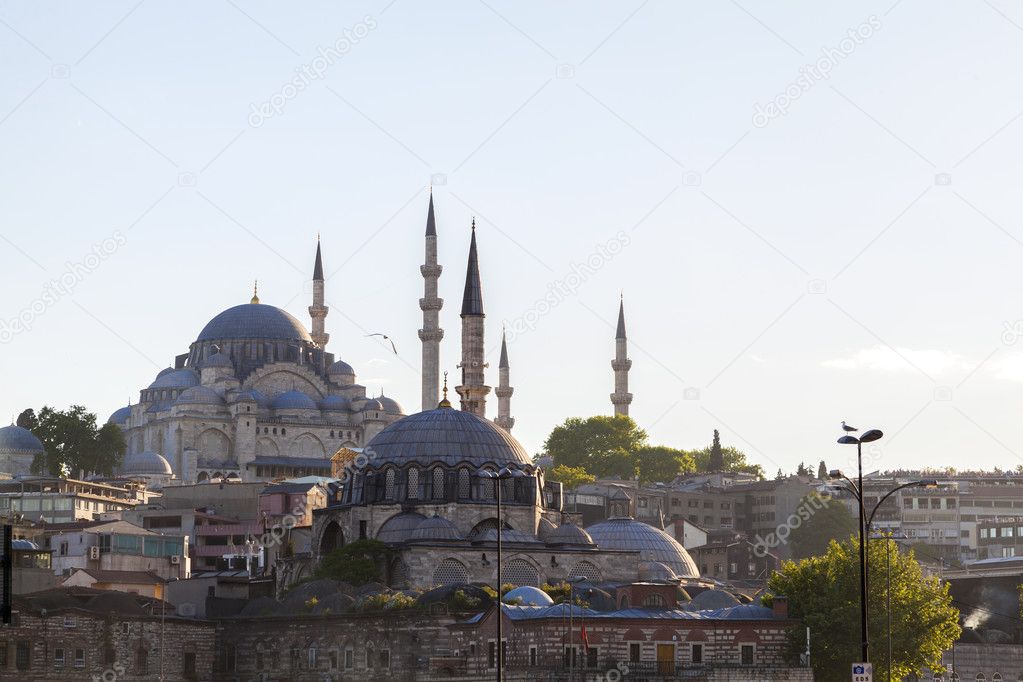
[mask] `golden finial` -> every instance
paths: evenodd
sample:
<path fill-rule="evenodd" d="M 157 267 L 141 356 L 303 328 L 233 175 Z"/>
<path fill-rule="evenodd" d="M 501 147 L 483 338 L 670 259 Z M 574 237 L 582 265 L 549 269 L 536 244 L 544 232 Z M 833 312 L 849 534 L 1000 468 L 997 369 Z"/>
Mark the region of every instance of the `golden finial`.
<path fill-rule="evenodd" d="M 447 381 L 448 373 L 446 370 L 444 373 L 443 396 L 441 401 L 438 406 L 438 408 L 450 408 L 452 407 L 447 397 L 448 391 Z"/>
<path fill-rule="evenodd" d="M 260 302 L 258 295 L 258 280 L 254 281 L 253 295 L 250 301 L 251 304 L 259 304 Z"/>

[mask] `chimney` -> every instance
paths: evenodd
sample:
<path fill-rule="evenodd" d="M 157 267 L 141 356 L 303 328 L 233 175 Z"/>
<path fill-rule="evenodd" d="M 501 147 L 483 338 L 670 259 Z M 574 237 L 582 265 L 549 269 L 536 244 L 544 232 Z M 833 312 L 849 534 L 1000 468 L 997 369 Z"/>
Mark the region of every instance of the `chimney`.
<path fill-rule="evenodd" d="M 780 619 L 788 619 L 788 601 L 786 596 L 774 595 L 772 602 L 772 608 L 774 617 Z"/>

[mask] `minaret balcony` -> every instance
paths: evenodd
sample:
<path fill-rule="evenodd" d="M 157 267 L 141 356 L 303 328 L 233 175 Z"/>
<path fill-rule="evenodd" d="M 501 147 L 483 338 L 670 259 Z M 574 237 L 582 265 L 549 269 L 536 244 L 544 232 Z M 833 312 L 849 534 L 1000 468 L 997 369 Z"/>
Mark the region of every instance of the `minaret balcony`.
<path fill-rule="evenodd" d="M 421 273 L 424 278 L 437 278 L 442 274 L 443 266 L 436 264 L 425 264 L 420 266 Z"/>
<path fill-rule="evenodd" d="M 438 342 L 442 340 L 444 335 L 444 329 L 426 330 L 422 329 L 418 330 L 419 339 L 424 342 L 430 341 L 434 342 Z"/>
<path fill-rule="evenodd" d="M 611 364 L 613 371 L 627 371 L 631 369 L 632 365 L 631 359 L 626 358 L 624 359 L 618 359 L 612 360 Z"/>
<path fill-rule="evenodd" d="M 419 301 L 420 308 L 424 311 L 431 310 L 439 311 L 443 305 L 443 298 L 421 298 Z"/>

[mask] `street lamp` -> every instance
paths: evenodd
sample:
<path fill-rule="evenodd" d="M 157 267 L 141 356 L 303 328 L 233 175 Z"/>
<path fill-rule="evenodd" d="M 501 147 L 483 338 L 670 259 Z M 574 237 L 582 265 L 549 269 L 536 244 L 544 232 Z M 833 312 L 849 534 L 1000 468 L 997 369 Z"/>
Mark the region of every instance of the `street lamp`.
<path fill-rule="evenodd" d="M 485 469 L 479 470 L 476 474 L 478 478 L 493 480 L 496 490 L 497 524 L 497 624 L 496 662 L 497 682 L 503 682 L 503 644 L 502 581 L 502 571 L 503 555 L 502 536 L 503 524 L 501 515 L 502 491 L 502 481 L 508 479 L 523 478 L 528 475 L 521 470 L 505 467 L 496 472 Z"/>

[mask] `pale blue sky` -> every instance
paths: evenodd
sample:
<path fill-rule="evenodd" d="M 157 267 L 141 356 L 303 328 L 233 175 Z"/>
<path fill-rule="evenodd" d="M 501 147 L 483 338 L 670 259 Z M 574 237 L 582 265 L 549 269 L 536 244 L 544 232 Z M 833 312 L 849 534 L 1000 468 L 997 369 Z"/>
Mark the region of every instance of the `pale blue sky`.
<path fill-rule="evenodd" d="M 889 432 L 875 460 L 881 468 L 933 465 L 1014 467 L 1023 462 L 1023 342 L 1004 332 L 1023 317 L 1021 194 L 1023 9 L 1005 0 L 930 3 L 914 0 L 848 4 L 737 2 L 414 2 L 410 0 L 335 3 L 146 2 L 0 2 L 0 245 L 2 414 L 13 415 L 26 406 L 84 404 L 105 416 L 150 382 L 218 311 L 247 300 L 258 277 L 261 297 L 306 321 L 315 233 L 323 235 L 332 352 L 353 364 L 372 393 L 382 388 L 411 411 L 417 407 L 422 244 L 428 185 L 434 175 L 442 264 L 443 366 L 456 372 L 461 291 L 470 217 L 477 216 L 490 345 L 496 352 L 501 326 L 531 315 L 549 288 L 621 232 L 629 243 L 510 344 L 517 435 L 532 452 L 564 418 L 611 412 L 613 325 L 619 291 L 625 292 L 632 359 L 633 415 L 657 443 L 689 448 L 707 444 L 714 427 L 770 472 L 806 461 L 843 465 L 847 453 L 834 444 L 840 419 Z M 351 49 L 265 121 L 250 116 L 326 47 L 355 32 Z M 754 112 L 785 92 L 824 51 L 830 53 L 830 78 L 804 80 L 783 115 L 754 123 Z M 69 294 L 43 296 L 46 285 L 111 237 L 110 252 L 79 273 Z M 395 338 L 400 357 L 387 354 L 366 332 L 384 332 Z M 32 320 L 27 332 L 10 325 L 20 314 Z M 842 43 L 858 27 L 869 37 Z"/>

